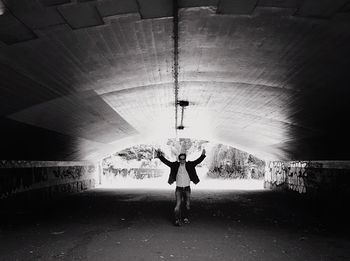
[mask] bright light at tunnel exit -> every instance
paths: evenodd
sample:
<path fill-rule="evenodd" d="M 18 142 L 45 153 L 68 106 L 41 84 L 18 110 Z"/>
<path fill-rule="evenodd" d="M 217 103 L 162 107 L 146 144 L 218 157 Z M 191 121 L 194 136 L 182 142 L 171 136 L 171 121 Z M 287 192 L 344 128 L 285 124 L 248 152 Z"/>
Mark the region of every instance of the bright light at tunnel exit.
<path fill-rule="evenodd" d="M 176 184 L 169 185 L 167 181 L 170 173 L 170 168 L 165 165 L 158 160 L 159 164 L 157 168 L 157 175 L 152 177 L 138 177 L 133 173 L 130 174 L 130 169 L 141 169 L 140 161 L 125 161 L 116 156 L 114 163 L 110 164 L 114 169 L 110 170 L 104 169 L 104 174 L 102 174 L 100 188 L 129 189 L 171 190 L 175 190 Z M 191 187 L 193 191 L 198 190 L 214 190 L 218 191 L 237 190 L 251 190 L 249 191 L 264 190 L 264 178 L 258 179 L 251 178 L 241 179 L 233 179 L 213 178 L 208 176 L 208 167 L 204 160 L 204 164 L 199 164 L 196 168 L 200 181 L 198 184 L 191 183 Z M 172 145 L 172 147 L 167 146 L 165 141 L 154 142 L 149 145 L 155 148 L 159 148 L 164 152 L 166 157 L 171 161 L 175 161 L 174 155 L 184 152 L 187 153 L 187 160 L 194 160 L 199 157 L 203 148 L 205 148 L 207 156 L 206 159 L 207 160 L 213 157 L 215 143 L 204 141 L 205 143 L 200 146 L 199 150 L 190 150 L 184 151 L 183 146 Z M 145 168 L 143 174 L 149 173 Z M 127 171 L 126 174 L 122 175 L 123 171 Z M 176 150 L 175 154 L 170 152 Z M 171 153 L 174 156 L 171 158 Z"/>

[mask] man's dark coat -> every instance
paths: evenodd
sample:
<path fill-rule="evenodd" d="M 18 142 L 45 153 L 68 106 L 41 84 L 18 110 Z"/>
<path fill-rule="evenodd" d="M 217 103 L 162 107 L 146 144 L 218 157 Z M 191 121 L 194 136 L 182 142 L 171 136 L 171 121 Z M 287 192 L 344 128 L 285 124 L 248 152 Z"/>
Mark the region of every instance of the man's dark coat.
<path fill-rule="evenodd" d="M 186 169 L 189 175 L 190 180 L 195 184 L 196 184 L 200 181 L 196 172 L 195 166 L 202 162 L 206 156 L 202 154 L 199 158 L 194 161 L 186 161 L 185 166 Z M 170 174 L 169 176 L 168 183 L 171 184 L 176 181 L 176 178 L 180 164 L 178 161 L 172 162 L 169 161 L 161 155 L 158 155 L 159 159 L 165 164 L 171 168 Z"/>

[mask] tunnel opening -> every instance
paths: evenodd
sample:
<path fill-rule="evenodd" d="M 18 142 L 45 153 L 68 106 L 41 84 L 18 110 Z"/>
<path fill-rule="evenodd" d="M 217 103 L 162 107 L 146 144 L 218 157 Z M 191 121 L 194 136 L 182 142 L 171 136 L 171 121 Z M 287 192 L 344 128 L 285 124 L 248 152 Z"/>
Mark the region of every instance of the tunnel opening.
<path fill-rule="evenodd" d="M 264 186 L 265 161 L 245 152 L 228 145 L 220 144 L 212 141 L 191 139 L 192 138 L 170 138 L 163 141 L 159 141 L 147 144 L 140 144 L 125 148 L 108 156 L 102 160 L 102 170 L 100 176 L 99 188 L 126 188 L 173 189 L 173 187 L 168 185 L 169 167 L 162 163 L 157 156 L 157 151 L 160 150 L 164 152 L 166 158 L 172 162 L 178 161 L 177 156 L 184 152 L 187 156 L 187 161 L 192 161 L 196 159 L 200 156 L 203 149 L 206 149 L 206 157 L 203 162 L 196 166 L 196 169 L 200 182 L 193 187 L 197 189 L 224 190 L 262 190 Z"/>

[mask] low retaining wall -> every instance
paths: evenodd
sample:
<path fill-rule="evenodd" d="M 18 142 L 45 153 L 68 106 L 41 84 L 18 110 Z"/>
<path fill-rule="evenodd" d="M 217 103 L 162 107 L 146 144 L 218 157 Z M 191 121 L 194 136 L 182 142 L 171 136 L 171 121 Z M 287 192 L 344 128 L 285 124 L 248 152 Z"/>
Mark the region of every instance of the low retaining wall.
<path fill-rule="evenodd" d="M 292 161 L 288 162 L 278 161 L 270 162 L 266 165 L 265 180 L 265 188 L 287 190 L 294 191 L 301 194 L 314 195 L 330 195 L 334 196 L 339 195 L 349 195 L 350 177 L 350 162 L 346 161 Z"/>
<path fill-rule="evenodd" d="M 131 169 L 121 168 L 117 169 L 111 168 L 104 168 L 103 171 L 103 178 L 106 179 L 112 179 L 117 176 L 122 177 L 128 177 L 136 179 L 155 178 L 161 177 L 164 173 L 164 169 L 160 169 L 142 168 L 129 168 Z"/>
<path fill-rule="evenodd" d="M 83 162 L 44 162 L 10 161 L 0 161 L 0 200 L 20 198 L 23 198 L 31 200 L 48 200 L 72 193 L 78 192 L 95 187 L 96 181 L 98 177 L 98 166 L 95 164 Z"/>

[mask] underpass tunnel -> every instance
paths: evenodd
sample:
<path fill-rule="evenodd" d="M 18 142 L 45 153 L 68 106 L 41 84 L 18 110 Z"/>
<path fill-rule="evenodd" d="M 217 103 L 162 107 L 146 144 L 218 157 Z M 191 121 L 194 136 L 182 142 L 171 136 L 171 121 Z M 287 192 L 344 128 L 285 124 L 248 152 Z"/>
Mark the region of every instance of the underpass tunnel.
<path fill-rule="evenodd" d="M 219 0 L 86 0 L 0 0 L 0 220 L 0 260 L 163 260 L 350 260 L 347 203 L 349 199 L 350 145 L 348 134 L 350 63 L 350 2 L 346 0 Z M 126 148 L 169 138 L 206 140 L 233 147 L 265 161 L 265 173 L 259 190 L 243 190 L 243 183 L 220 180 L 200 189 L 204 182 L 192 187 L 192 223 L 175 230 L 171 223 L 174 200 L 174 186 L 155 189 L 149 188 L 101 187 L 104 173 L 102 160 L 110 155 Z"/>

